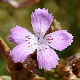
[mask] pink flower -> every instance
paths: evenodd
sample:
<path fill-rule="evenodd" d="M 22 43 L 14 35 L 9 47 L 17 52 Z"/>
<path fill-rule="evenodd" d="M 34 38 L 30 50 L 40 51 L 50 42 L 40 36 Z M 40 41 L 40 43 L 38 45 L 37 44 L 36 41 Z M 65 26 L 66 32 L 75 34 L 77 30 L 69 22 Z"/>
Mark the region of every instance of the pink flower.
<path fill-rule="evenodd" d="M 53 20 L 53 18 L 52 14 L 50 14 L 49 15 L 48 10 L 37 8 L 39 9 L 35 9 L 35 12 L 31 14 L 31 22 L 35 35 L 30 32 L 26 29 L 16 25 L 17 26 L 13 28 L 15 29 L 11 29 L 9 39 L 10 43 L 11 41 L 16 44 L 17 44 L 17 46 L 13 48 L 9 55 L 11 56 L 13 61 L 14 61 L 14 63 L 20 62 L 23 63 L 27 57 L 28 55 L 32 54 L 35 50 L 36 48 L 37 50 L 37 57 L 39 68 L 43 69 L 41 68 L 43 68 L 49 71 L 52 68 L 56 68 L 56 65 L 58 65 L 58 61 L 56 60 L 60 60 L 59 59 L 56 53 L 53 49 L 49 48 L 51 47 L 57 50 L 61 51 L 66 48 L 68 47 L 66 46 L 72 45 L 70 44 L 74 41 L 72 40 L 73 38 L 72 34 L 68 33 L 67 30 L 62 30 L 56 31 L 52 33 L 48 34 L 44 37 L 45 34 L 51 24 Z"/>

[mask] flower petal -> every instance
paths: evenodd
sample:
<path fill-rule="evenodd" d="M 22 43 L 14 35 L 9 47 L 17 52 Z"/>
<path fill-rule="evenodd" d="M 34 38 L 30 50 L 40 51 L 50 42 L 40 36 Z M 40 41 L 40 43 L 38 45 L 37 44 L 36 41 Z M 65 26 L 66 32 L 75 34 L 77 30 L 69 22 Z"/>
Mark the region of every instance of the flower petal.
<path fill-rule="evenodd" d="M 57 59 L 58 61 L 59 59 L 55 51 L 48 46 L 43 44 L 42 45 L 41 44 L 37 50 L 37 57 L 39 68 L 43 69 L 41 68 L 43 68 L 49 71 L 51 68 L 56 68 L 56 65 L 58 65 Z"/>
<path fill-rule="evenodd" d="M 34 35 L 26 29 L 16 25 L 16 27 L 12 27 L 15 29 L 11 29 L 10 34 L 10 36 L 8 38 L 11 43 L 11 41 L 16 44 L 20 44 L 28 41 L 29 40 L 35 40 L 35 43 L 37 39 L 35 35 Z"/>
<path fill-rule="evenodd" d="M 44 36 L 46 32 L 50 26 L 53 20 L 53 18 L 52 14 L 49 14 L 48 12 L 48 8 L 46 11 L 44 7 L 43 9 L 38 8 L 37 10 L 36 8 L 34 14 L 32 11 L 31 18 L 31 22 L 34 32 L 37 37 Z"/>
<path fill-rule="evenodd" d="M 32 42 L 28 42 L 20 44 L 13 48 L 9 55 L 10 57 L 11 55 L 13 62 L 14 60 L 14 63 L 20 62 L 23 63 L 27 57 L 28 55 L 33 53 L 37 47 L 37 45 L 32 45 L 31 46 Z"/>
<path fill-rule="evenodd" d="M 68 47 L 66 46 L 72 45 L 70 44 L 74 41 L 72 40 L 73 38 L 72 34 L 68 33 L 67 30 L 58 30 L 60 31 L 56 31 L 45 36 L 44 39 L 44 43 L 57 50 L 61 51 L 66 48 Z"/>

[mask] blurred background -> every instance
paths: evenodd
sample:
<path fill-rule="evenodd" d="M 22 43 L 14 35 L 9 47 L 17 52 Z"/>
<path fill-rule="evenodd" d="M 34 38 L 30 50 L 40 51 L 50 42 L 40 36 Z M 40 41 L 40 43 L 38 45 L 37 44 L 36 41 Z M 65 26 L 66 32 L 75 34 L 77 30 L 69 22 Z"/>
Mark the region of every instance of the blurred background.
<path fill-rule="evenodd" d="M 43 8 L 48 9 L 49 13 L 53 13 L 52 14 L 57 21 L 59 21 L 61 26 L 62 30 L 66 30 L 74 36 L 73 41 L 73 43 L 65 49 L 63 51 L 59 51 L 55 50 L 59 57 L 59 58 L 63 58 L 63 59 L 67 57 L 74 55 L 72 54 L 80 53 L 80 14 L 79 16 L 80 12 L 80 0 L 14 0 L 16 1 L 12 0 L 0 0 L 0 36 L 6 43 L 10 48 L 11 50 L 17 45 L 11 42 L 9 42 L 8 38 L 10 34 L 10 29 L 11 29 L 17 25 L 27 29 L 28 30 L 33 33 L 34 33 L 33 30 L 31 23 L 31 13 L 35 11 L 35 9 L 39 8 Z M 6 67 L 6 62 L 0 53 L 0 76 L 3 75 L 9 75 L 8 71 L 4 70 Z M 63 75 L 55 75 L 59 77 L 55 79 L 54 78 L 54 75 L 52 75 L 51 79 L 47 79 L 49 80 L 62 80 Z M 39 70 L 46 79 L 48 77 L 44 74 L 50 74 L 50 73 L 48 71 L 40 70 Z M 54 69 L 53 71 L 52 69 L 53 74 L 54 74 Z M 55 73 L 57 73 L 56 71 Z M 48 76 L 49 77 L 51 75 Z"/>

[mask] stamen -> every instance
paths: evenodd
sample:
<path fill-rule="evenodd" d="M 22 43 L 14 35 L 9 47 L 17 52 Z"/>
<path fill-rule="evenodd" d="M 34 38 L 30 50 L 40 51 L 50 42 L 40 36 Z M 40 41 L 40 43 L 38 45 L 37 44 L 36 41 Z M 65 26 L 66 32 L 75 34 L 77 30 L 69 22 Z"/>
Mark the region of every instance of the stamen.
<path fill-rule="evenodd" d="M 41 37 L 38 37 L 38 41 L 40 38 Z"/>
<path fill-rule="evenodd" d="M 32 38 L 27 38 L 30 39 Z"/>
<path fill-rule="evenodd" d="M 43 51 L 41 49 L 38 51 Z"/>
<path fill-rule="evenodd" d="M 45 40 L 53 40 L 53 37 L 52 39 L 48 38 L 48 39 Z"/>
<path fill-rule="evenodd" d="M 52 42 L 47 42 L 50 44 Z"/>
<path fill-rule="evenodd" d="M 45 52 L 44 48 L 43 51 Z"/>
<path fill-rule="evenodd" d="M 30 43 L 31 42 L 27 43 L 30 44 Z"/>
<path fill-rule="evenodd" d="M 24 37 L 27 38 L 30 36 L 30 35 L 26 36 Z"/>
<path fill-rule="evenodd" d="M 47 49 L 46 46 L 45 49 Z"/>

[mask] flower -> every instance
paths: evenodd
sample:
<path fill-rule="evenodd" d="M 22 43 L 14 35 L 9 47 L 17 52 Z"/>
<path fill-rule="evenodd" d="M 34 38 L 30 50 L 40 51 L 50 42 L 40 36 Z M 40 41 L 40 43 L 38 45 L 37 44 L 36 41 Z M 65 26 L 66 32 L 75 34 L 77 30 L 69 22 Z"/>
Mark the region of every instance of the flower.
<path fill-rule="evenodd" d="M 16 44 L 17 44 L 17 46 L 13 48 L 9 55 L 11 56 L 13 61 L 14 61 L 14 63 L 20 62 L 23 63 L 27 57 L 28 55 L 32 54 L 35 50 L 36 48 L 37 50 L 37 57 L 39 68 L 43 69 L 41 68 L 43 68 L 49 71 L 52 68 L 56 68 L 56 65 L 58 65 L 58 61 L 56 60 L 59 60 L 58 56 L 54 50 L 49 47 L 51 47 L 57 50 L 61 51 L 66 48 L 68 47 L 66 46 L 72 45 L 70 44 L 74 41 L 72 40 L 73 38 L 72 34 L 68 33 L 67 30 L 62 30 L 56 31 L 52 33 L 48 34 L 44 37 L 45 34 L 51 24 L 53 20 L 53 18 L 52 14 L 49 14 L 47 9 L 46 11 L 44 7 L 43 9 L 38 8 L 37 10 L 36 8 L 34 14 L 32 11 L 31 18 L 31 22 L 35 35 L 30 32 L 26 29 L 16 25 L 17 26 L 13 28 L 15 29 L 11 29 L 9 39 L 10 43 L 11 41 Z"/>

